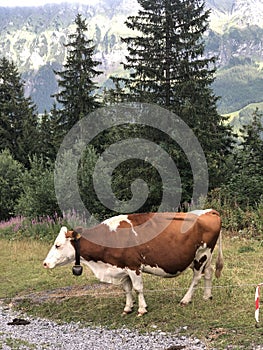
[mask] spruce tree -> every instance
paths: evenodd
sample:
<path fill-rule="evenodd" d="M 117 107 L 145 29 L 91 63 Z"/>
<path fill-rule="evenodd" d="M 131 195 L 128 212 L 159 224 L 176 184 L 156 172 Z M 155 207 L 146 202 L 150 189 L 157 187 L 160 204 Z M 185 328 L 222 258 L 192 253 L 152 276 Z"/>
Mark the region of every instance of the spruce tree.
<path fill-rule="evenodd" d="M 210 188 L 219 186 L 224 177 L 225 166 L 224 157 L 231 151 L 232 135 L 231 128 L 225 125 L 226 119 L 218 114 L 216 107 L 217 99 L 212 90 L 211 85 L 214 80 L 216 58 L 205 56 L 204 35 L 208 27 L 209 11 L 205 11 L 204 2 L 197 0 L 138 0 L 141 7 L 137 16 L 128 17 L 126 24 L 129 28 L 136 31 L 136 36 L 124 38 L 123 41 L 127 44 L 128 52 L 124 68 L 130 72 L 129 78 L 123 79 L 124 85 L 124 99 L 128 98 L 125 90 L 130 90 L 130 100 L 155 103 L 172 111 L 182 118 L 195 133 L 205 153 L 208 162 L 210 179 Z M 180 165 L 183 176 L 187 182 L 189 178 L 189 169 L 186 165 L 185 156 L 176 151 L 174 155 Z M 166 146 L 172 153 L 174 147 Z"/>
<path fill-rule="evenodd" d="M 58 124 L 57 111 L 56 106 L 54 105 L 51 113 L 46 112 L 41 116 L 39 124 L 40 142 L 39 141 L 40 147 L 40 151 L 41 157 L 45 160 L 55 161 L 58 149 L 61 141 L 61 137 L 60 128 Z"/>
<path fill-rule="evenodd" d="M 98 85 L 93 80 L 102 73 L 94 68 L 99 65 L 99 62 L 93 59 L 95 47 L 92 43 L 92 40 L 86 39 L 87 26 L 86 22 L 79 13 L 75 20 L 76 28 L 76 32 L 69 35 L 69 42 L 64 46 L 68 49 L 67 59 L 64 68 L 61 72 L 55 71 L 59 78 L 58 83 L 59 87 L 59 91 L 55 96 L 58 102 L 62 105 L 62 109 L 55 111 L 59 118 L 58 117 L 58 122 L 63 132 L 65 133 L 71 129 L 79 120 L 100 106 L 100 103 L 95 93 Z"/>
<path fill-rule="evenodd" d="M 38 119 L 35 106 L 32 102 L 30 98 L 25 98 L 24 93 L 24 89 L 20 74 L 18 72 L 17 68 L 13 62 L 9 62 L 5 57 L 0 60 L 0 150 L 8 149 L 14 158 L 28 167 L 29 165 L 29 158 L 31 157 L 39 151 L 39 140 Z"/>

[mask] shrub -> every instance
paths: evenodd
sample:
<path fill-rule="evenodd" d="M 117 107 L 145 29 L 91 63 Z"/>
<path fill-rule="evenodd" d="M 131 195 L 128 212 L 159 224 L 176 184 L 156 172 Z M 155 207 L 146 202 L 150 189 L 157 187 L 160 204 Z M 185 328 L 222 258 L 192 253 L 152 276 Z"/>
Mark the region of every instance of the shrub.
<path fill-rule="evenodd" d="M 223 228 L 231 234 L 236 235 L 243 236 L 247 238 L 263 239 L 263 196 L 253 207 L 248 205 L 245 207 L 241 207 L 234 197 L 232 198 L 221 192 L 223 191 L 218 189 L 211 192 L 208 200 L 206 204 L 207 207 L 212 207 L 220 212 L 222 219 Z"/>
<path fill-rule="evenodd" d="M 24 170 L 23 165 L 14 159 L 8 150 L 3 150 L 0 154 L 0 220 L 6 220 L 13 216 L 15 211 L 15 207 L 17 203 L 17 199 L 19 198 L 21 191 L 21 186 L 20 186 L 22 175 Z"/>
<path fill-rule="evenodd" d="M 60 213 L 56 198 L 54 186 L 53 164 L 47 164 L 41 159 L 35 157 L 31 160 L 30 165 L 31 165 L 30 170 L 26 170 L 23 175 L 21 180 L 22 192 L 20 197 L 16 206 L 16 215 L 22 215 L 31 219 L 39 217 L 45 217 L 52 216 L 56 213 Z"/>

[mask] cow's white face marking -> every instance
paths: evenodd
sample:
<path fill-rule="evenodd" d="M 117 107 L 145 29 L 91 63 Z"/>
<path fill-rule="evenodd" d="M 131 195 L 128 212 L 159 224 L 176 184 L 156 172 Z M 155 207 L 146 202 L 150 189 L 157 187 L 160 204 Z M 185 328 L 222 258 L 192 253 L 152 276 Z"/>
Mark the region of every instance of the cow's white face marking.
<path fill-rule="evenodd" d="M 65 265 L 75 260 L 75 251 L 71 243 L 71 242 L 70 238 L 66 238 L 67 229 L 66 227 L 62 227 L 55 241 L 46 258 L 43 263 L 45 268 L 53 268 L 57 266 L 60 266 Z"/>
<path fill-rule="evenodd" d="M 122 221 L 124 221 L 130 224 L 132 232 L 137 236 L 137 232 L 134 230 L 132 222 L 128 219 L 128 215 L 120 215 L 113 217 L 105 220 L 104 219 L 103 224 L 107 225 L 109 227 L 110 231 L 116 231 Z"/>

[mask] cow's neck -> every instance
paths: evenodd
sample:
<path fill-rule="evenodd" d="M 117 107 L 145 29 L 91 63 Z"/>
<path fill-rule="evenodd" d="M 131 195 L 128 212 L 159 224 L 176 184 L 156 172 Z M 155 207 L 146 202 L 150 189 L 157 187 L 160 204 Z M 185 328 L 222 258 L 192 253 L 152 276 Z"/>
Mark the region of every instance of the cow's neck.
<path fill-rule="evenodd" d="M 80 264 L 80 236 L 76 236 L 72 241 L 73 247 L 74 245 L 75 253 L 75 264 L 72 269 L 73 274 L 77 276 L 81 275 L 82 273 L 82 266 Z"/>

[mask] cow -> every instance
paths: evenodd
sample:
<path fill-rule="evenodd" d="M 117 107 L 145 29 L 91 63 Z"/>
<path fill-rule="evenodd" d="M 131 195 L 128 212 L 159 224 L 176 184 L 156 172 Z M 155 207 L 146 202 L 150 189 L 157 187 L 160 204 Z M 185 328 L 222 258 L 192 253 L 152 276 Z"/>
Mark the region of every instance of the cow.
<path fill-rule="evenodd" d="M 92 228 L 85 228 L 79 227 L 72 230 L 62 227 L 43 264 L 45 268 L 49 269 L 72 262 L 79 256 L 78 260 L 88 266 L 100 281 L 120 285 L 124 289 L 126 296 L 126 302 L 123 313 L 128 315 L 133 309 L 132 289 L 138 293 L 138 315 L 140 316 L 148 312 L 143 292 L 142 272 L 164 277 L 175 277 L 179 275 L 189 267 L 193 269 L 193 279 L 188 290 L 181 301 L 181 305 L 186 305 L 191 302 L 194 290 L 202 276 L 204 276 L 204 293 L 203 298 L 207 300 L 213 298 L 211 293 L 213 269 L 211 265 L 212 255 L 215 246 L 218 240 L 219 250 L 216 265 L 216 277 L 220 276 L 223 265 L 223 259 L 221 237 L 221 221 L 219 213 L 211 208 L 204 210 L 197 210 L 186 213 L 154 213 L 119 215 L 106 220 Z"/>

